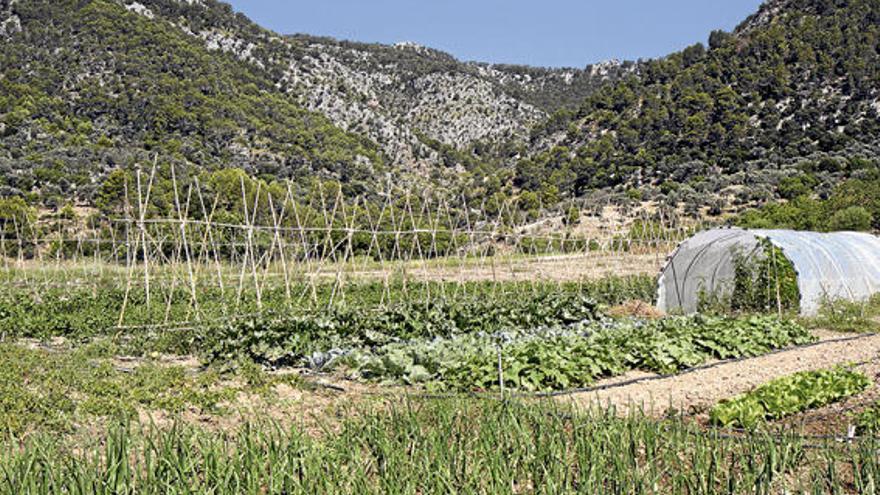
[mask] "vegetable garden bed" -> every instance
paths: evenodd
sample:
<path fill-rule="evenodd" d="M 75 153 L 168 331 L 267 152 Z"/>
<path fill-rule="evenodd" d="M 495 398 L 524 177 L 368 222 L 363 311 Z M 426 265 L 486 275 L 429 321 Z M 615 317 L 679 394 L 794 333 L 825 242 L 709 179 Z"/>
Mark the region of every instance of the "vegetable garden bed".
<path fill-rule="evenodd" d="M 528 391 L 564 390 L 589 385 L 599 378 L 619 375 L 633 369 L 666 374 L 697 366 L 710 360 L 762 355 L 773 350 L 814 341 L 814 336 L 795 323 L 770 317 L 758 316 L 742 319 L 697 316 L 646 320 L 628 319 L 581 323 L 566 327 L 545 328 L 539 331 L 519 331 L 421 339 L 356 350 L 343 355 L 334 362 L 335 367 L 348 369 L 358 377 L 390 382 L 423 383 L 430 389 L 467 391 L 498 389 L 502 378 L 506 387 Z"/>

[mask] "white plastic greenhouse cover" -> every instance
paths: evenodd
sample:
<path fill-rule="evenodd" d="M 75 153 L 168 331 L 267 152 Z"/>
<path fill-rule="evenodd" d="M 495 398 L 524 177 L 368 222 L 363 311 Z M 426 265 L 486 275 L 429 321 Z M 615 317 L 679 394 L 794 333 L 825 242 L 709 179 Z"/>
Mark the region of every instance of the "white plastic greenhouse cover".
<path fill-rule="evenodd" d="M 733 259 L 736 252 L 747 256 L 758 254 L 758 238 L 766 238 L 781 250 L 792 263 L 798 276 L 801 315 L 814 316 L 824 301 L 842 299 L 854 301 L 864 300 L 880 291 L 880 238 L 869 234 L 852 232 L 822 233 L 781 230 L 745 230 L 737 228 L 722 228 L 702 232 L 684 241 L 670 257 L 659 278 L 658 308 L 666 312 L 679 310 L 688 313 L 696 313 L 701 291 L 726 297 L 731 295 L 735 270 Z"/>

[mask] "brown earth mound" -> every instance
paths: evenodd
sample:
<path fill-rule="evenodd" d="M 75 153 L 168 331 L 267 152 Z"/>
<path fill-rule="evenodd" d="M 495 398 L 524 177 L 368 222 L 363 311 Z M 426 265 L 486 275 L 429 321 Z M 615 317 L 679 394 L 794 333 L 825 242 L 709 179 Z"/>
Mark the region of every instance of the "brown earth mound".
<path fill-rule="evenodd" d="M 615 317 L 630 317 L 656 319 L 663 317 L 664 313 L 652 304 L 641 300 L 632 300 L 613 307 L 608 310 L 608 315 Z"/>

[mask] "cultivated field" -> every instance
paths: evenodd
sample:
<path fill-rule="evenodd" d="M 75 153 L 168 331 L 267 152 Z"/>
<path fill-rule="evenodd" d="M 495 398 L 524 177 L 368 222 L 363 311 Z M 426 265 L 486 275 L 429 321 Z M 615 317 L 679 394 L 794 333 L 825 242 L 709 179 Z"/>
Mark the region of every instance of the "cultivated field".
<path fill-rule="evenodd" d="M 332 231 L 305 241 L 235 228 L 223 235 L 225 242 L 201 242 L 219 233 L 210 225 L 152 223 L 87 249 L 81 240 L 6 252 L 0 275 L 0 427 L 4 431 L 0 468 L 1 493 L 874 493 L 880 468 L 874 431 L 880 426 L 878 340 L 872 333 L 877 305 L 831 307 L 815 321 L 761 311 L 690 316 L 660 314 L 652 308 L 658 270 L 682 233 L 635 237 L 619 231 L 599 241 L 566 237 L 578 250 L 556 246 L 536 252 L 526 236 L 465 235 L 462 244 L 415 254 L 437 231 L 368 235 L 360 250 L 343 247 L 353 239 Z"/>

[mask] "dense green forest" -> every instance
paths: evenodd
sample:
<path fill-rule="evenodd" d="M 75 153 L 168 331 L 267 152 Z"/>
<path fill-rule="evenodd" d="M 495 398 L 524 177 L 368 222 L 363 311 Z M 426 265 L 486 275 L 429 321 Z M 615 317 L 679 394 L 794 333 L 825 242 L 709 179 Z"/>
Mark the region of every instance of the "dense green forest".
<path fill-rule="evenodd" d="M 851 179 L 836 186 L 830 194 L 815 198 L 809 188 L 816 183 L 812 176 L 794 177 L 783 180 L 780 186 L 780 194 L 786 197 L 787 201 L 769 202 L 757 208 L 749 209 L 738 215 L 734 221 L 738 225 L 751 228 L 780 228 L 800 230 L 827 231 L 853 230 L 857 231 L 880 230 L 880 175 L 875 174 L 869 179 Z"/>
<path fill-rule="evenodd" d="M 551 186 L 575 196 L 592 189 L 624 185 L 665 184 L 664 191 L 683 190 L 704 203 L 731 183 L 749 186 L 741 195 L 743 202 L 772 199 L 779 182 L 786 177 L 807 173 L 818 174 L 817 186 L 833 184 L 843 177 L 876 170 L 880 129 L 878 95 L 880 84 L 880 3 L 873 0 L 792 0 L 766 2 L 760 13 L 747 20 L 733 33 L 713 32 L 706 47 L 701 43 L 664 58 L 643 63 L 638 74 L 606 87 L 586 99 L 577 110 L 562 110 L 532 133 L 533 145 L 559 135 L 553 146 L 518 163 L 516 180 L 523 188 L 533 190 Z"/>

